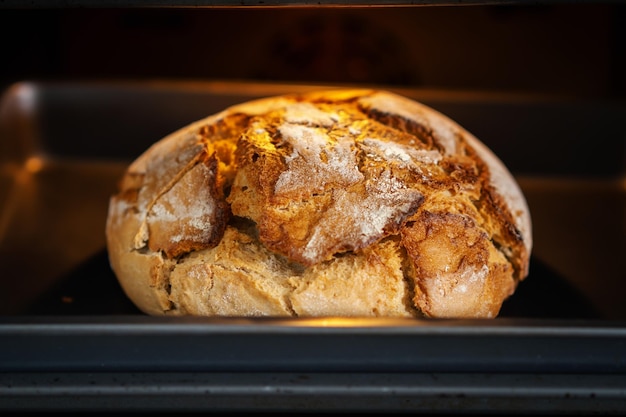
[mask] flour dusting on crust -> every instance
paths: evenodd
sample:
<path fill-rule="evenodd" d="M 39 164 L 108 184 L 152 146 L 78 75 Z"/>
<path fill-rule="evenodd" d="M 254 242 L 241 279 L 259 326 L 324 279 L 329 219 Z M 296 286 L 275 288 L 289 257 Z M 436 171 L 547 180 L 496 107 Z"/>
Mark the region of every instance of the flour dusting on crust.
<path fill-rule="evenodd" d="M 444 115 L 420 103 L 388 92 L 371 90 L 330 90 L 261 99 L 231 107 L 176 131 L 150 147 L 131 164 L 110 202 L 106 233 L 111 265 L 128 296 L 145 312 L 156 315 L 315 316 L 496 317 L 501 306 L 527 274 L 532 242 L 530 215 L 523 194 L 506 166 L 480 141 Z"/>

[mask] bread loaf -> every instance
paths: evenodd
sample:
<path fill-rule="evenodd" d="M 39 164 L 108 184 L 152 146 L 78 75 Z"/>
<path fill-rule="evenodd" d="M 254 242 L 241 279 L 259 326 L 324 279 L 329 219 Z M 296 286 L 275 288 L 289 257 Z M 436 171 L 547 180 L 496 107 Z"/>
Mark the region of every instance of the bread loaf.
<path fill-rule="evenodd" d="M 237 105 L 189 125 L 156 142 L 128 167 L 117 194 L 111 197 L 106 227 L 106 237 L 110 264 L 127 296 L 145 313 L 153 315 L 250 316 L 366 316 L 476 318 L 496 318 L 503 303 L 527 275 L 532 244 L 530 213 L 522 192 L 506 167 L 485 145 L 451 119 L 416 101 L 385 91 L 340 89 L 267 98 Z"/>

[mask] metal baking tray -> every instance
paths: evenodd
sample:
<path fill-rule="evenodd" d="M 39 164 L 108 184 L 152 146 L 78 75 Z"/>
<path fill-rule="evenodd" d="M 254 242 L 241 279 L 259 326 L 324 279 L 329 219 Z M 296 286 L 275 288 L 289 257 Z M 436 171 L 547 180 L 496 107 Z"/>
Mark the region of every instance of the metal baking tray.
<path fill-rule="evenodd" d="M 182 318 L 144 316 L 127 300 L 109 267 L 103 236 L 108 200 L 128 163 L 161 137 L 185 125 L 234 104 L 254 98 L 332 86 L 206 81 L 94 81 L 80 82 L 18 83 L 5 90 L 0 103 L 0 275 L 0 411 L 215 411 L 520 412 L 626 412 L 626 306 L 624 302 L 626 238 L 625 103 L 525 94 L 392 89 L 440 110 L 474 133 L 499 155 L 519 181 L 532 211 L 535 244 L 529 274 L 495 320 L 302 319 Z"/>

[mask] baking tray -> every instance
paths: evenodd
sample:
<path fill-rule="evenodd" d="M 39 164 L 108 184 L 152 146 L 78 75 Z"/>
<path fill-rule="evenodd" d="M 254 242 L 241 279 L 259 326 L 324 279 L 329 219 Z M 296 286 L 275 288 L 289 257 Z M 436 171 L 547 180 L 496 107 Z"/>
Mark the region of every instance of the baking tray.
<path fill-rule="evenodd" d="M 4 92 L 0 109 L 0 262 L 3 267 L 0 300 L 0 411 L 92 410 L 135 411 L 301 411 L 550 412 L 626 412 L 626 307 L 623 296 L 626 219 L 624 103 L 524 94 L 392 89 L 446 113 L 481 139 L 499 155 L 519 181 L 531 208 L 535 243 L 529 275 L 495 320 L 300 319 L 182 318 L 143 316 L 125 297 L 109 267 L 104 241 L 104 227 L 108 200 L 128 163 L 155 141 L 180 127 L 233 104 L 258 97 L 332 86 L 202 81 L 95 81 L 89 82 L 17 83 Z"/>

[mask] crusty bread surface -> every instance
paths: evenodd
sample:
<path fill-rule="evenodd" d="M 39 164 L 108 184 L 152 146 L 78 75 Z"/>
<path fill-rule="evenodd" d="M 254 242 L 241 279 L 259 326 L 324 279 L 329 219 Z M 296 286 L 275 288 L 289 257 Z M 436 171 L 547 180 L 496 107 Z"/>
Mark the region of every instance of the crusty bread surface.
<path fill-rule="evenodd" d="M 530 213 L 518 184 L 502 162 L 480 141 L 448 117 L 416 101 L 386 91 L 337 89 L 267 98 L 237 105 L 191 124 L 156 142 L 130 165 L 120 183 L 119 193 L 111 197 L 106 227 L 107 245 L 111 266 L 127 296 L 145 313 L 153 315 L 247 316 L 354 316 L 480 318 L 496 318 L 502 305 L 527 275 L 532 244 Z"/>

